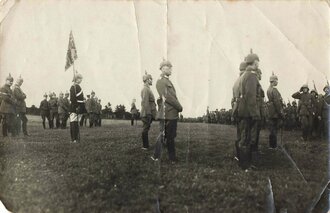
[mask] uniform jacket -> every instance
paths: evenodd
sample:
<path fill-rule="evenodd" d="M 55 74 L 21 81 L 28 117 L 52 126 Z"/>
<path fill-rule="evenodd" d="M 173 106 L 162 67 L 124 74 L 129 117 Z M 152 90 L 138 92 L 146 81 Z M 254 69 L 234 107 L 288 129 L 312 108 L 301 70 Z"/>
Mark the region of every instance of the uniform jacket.
<path fill-rule="evenodd" d="M 70 108 L 70 112 L 80 114 L 86 113 L 86 110 L 84 101 L 84 97 L 83 92 L 79 84 L 73 84 L 70 89 L 70 101 L 71 103 Z"/>
<path fill-rule="evenodd" d="M 88 98 L 85 103 L 86 111 L 89 112 L 90 112 L 91 108 L 91 100 L 92 99 Z"/>
<path fill-rule="evenodd" d="M 241 96 L 240 101 L 238 107 L 238 116 L 242 118 L 246 118 L 251 117 L 255 119 L 260 119 L 260 110 L 258 109 L 257 100 L 257 93 L 259 82 L 259 81 L 256 75 L 252 71 L 247 69 L 243 75 L 242 74 L 242 78 L 240 82 L 240 92 Z"/>
<path fill-rule="evenodd" d="M 281 95 L 277 89 L 277 88 L 271 85 L 270 85 L 267 91 L 267 96 L 269 101 L 268 104 L 268 117 L 271 118 L 281 118 L 283 115 L 283 104 Z"/>
<path fill-rule="evenodd" d="M 46 116 L 48 116 L 50 112 L 50 109 L 48 101 L 44 99 L 44 100 L 41 101 L 39 108 L 40 110 L 40 114 Z"/>
<path fill-rule="evenodd" d="M 138 113 L 135 103 L 132 103 L 131 106 L 131 111 L 130 109 L 131 114 L 137 114 Z"/>
<path fill-rule="evenodd" d="M 26 113 L 26 101 L 25 103 L 26 96 L 24 92 L 22 90 L 18 85 L 15 85 L 13 91 L 13 95 L 16 101 L 16 112 L 18 113 L 22 112 L 20 113 Z"/>
<path fill-rule="evenodd" d="M 0 88 L 1 103 L 0 108 L 0 113 L 5 113 L 14 114 L 16 113 L 16 109 L 15 108 L 16 102 L 13 96 L 12 90 L 11 89 L 9 85 L 4 85 L 4 86 Z"/>
<path fill-rule="evenodd" d="M 61 114 L 67 114 L 69 112 L 70 108 L 69 100 L 65 98 L 59 98 L 58 103 L 58 113 Z"/>
<path fill-rule="evenodd" d="M 158 114 L 158 118 L 161 119 L 166 119 L 171 120 L 178 119 L 178 113 L 183 111 L 183 109 L 180 103 L 177 98 L 175 89 L 172 83 L 167 77 L 163 76 L 161 76 L 161 78 L 157 81 L 156 86 L 160 99 L 160 101 L 157 101 L 159 106 Z M 165 113 L 165 118 L 164 116 Z"/>
<path fill-rule="evenodd" d="M 156 109 L 155 98 L 153 93 L 150 88 L 148 84 L 145 84 L 144 87 L 141 92 L 141 100 L 142 98 L 141 105 L 141 117 L 147 117 L 147 115 L 152 115 L 152 116 L 155 120 L 156 116 Z"/>
<path fill-rule="evenodd" d="M 98 103 L 95 98 L 90 98 L 88 104 L 88 109 L 89 111 L 87 112 L 92 113 L 98 113 Z"/>
<path fill-rule="evenodd" d="M 319 108 L 319 113 L 323 120 L 329 120 L 330 106 L 330 93 L 328 94 L 326 94 L 321 98 Z"/>
<path fill-rule="evenodd" d="M 299 99 L 297 111 L 298 111 L 299 116 L 308 116 L 312 115 L 312 101 L 311 94 L 309 93 L 303 93 L 297 92 L 293 94 L 292 97 L 296 99 Z"/>
<path fill-rule="evenodd" d="M 58 112 L 58 99 L 56 98 L 51 98 L 49 101 L 50 111 L 53 112 Z"/>
<path fill-rule="evenodd" d="M 102 114 L 102 105 L 101 104 L 97 102 L 97 112 L 98 114 Z"/>

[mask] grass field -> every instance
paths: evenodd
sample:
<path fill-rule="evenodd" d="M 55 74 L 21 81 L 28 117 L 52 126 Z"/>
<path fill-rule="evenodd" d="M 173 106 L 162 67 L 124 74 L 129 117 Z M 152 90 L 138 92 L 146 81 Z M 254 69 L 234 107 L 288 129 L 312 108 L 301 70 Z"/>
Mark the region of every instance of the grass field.
<path fill-rule="evenodd" d="M 168 162 L 167 151 L 164 150 L 161 161 L 154 162 L 150 159 L 158 132 L 158 123 L 154 121 L 150 133 L 151 150 L 147 151 L 140 150 L 142 143 L 140 137 L 142 125 L 140 121 L 137 126 L 131 127 L 129 121 L 104 120 L 102 128 L 81 128 L 81 144 L 69 144 L 70 138 L 69 129 L 43 130 L 39 117 L 29 117 L 29 137 L 6 138 L 0 137 L 0 198 L 8 209 L 15 212 L 156 212 L 158 208 L 163 212 L 266 212 L 269 205 L 269 196 L 268 179 L 271 183 L 277 212 L 285 209 L 289 212 L 304 212 L 310 205 L 328 179 L 328 145 L 326 141 L 318 141 L 304 142 L 299 140 L 300 132 L 283 132 L 283 146 L 296 163 L 304 177 L 304 179 L 285 154 L 280 150 L 268 150 L 267 131 L 261 132 L 261 155 L 253 161 L 256 168 L 246 171 L 239 169 L 233 157 L 234 150 L 235 126 L 179 123 L 176 141 L 177 154 L 179 162 L 173 166 Z"/>

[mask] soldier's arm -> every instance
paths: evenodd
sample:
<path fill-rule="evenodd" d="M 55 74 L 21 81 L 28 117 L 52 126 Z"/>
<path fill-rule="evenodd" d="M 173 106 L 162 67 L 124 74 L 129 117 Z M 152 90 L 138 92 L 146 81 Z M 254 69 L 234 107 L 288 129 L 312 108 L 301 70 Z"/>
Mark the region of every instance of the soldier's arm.
<path fill-rule="evenodd" d="M 248 79 L 247 77 L 247 81 L 245 85 L 245 90 L 246 100 L 247 106 L 251 116 L 254 117 L 258 117 L 257 108 L 257 101 L 256 97 L 257 93 L 257 89 L 258 81 L 256 77 L 251 75 Z"/>
<path fill-rule="evenodd" d="M 25 94 L 20 92 L 19 90 L 15 88 L 13 91 L 13 93 L 14 97 L 18 100 L 23 100 L 27 97 L 26 96 Z"/>
<path fill-rule="evenodd" d="M 145 109 L 146 113 L 147 114 L 151 114 L 151 110 L 149 102 L 150 95 L 148 90 L 145 87 L 142 91 L 141 95 L 142 101 L 141 103 L 143 108 Z"/>
<path fill-rule="evenodd" d="M 299 92 L 297 92 L 293 94 L 292 97 L 292 98 L 297 99 L 301 99 L 301 93 Z"/>
<path fill-rule="evenodd" d="M 12 96 L 13 95 L 8 94 L 6 90 L 4 89 L 0 89 L 0 92 L 2 101 L 5 101 L 11 104 L 16 104 L 16 102 Z"/>
<path fill-rule="evenodd" d="M 275 109 L 279 114 L 283 114 L 283 107 L 282 98 L 279 92 L 276 88 L 274 88 L 273 93 L 273 98 L 274 96 L 273 101 L 274 101 Z"/>
<path fill-rule="evenodd" d="M 168 93 L 165 96 L 165 102 L 174 107 L 177 111 L 181 112 L 182 110 L 182 106 L 178 100 L 172 95 Z"/>

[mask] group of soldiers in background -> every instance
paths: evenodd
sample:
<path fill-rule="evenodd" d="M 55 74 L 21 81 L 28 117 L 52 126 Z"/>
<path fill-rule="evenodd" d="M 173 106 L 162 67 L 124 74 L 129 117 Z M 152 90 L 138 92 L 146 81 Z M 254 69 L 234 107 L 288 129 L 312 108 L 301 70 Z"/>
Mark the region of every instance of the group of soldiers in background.
<path fill-rule="evenodd" d="M 45 94 L 43 99 L 40 104 L 40 116 L 41 114 L 43 128 L 46 129 L 46 118 L 48 121 L 49 129 L 57 128 L 66 129 L 67 127 L 67 122 L 69 117 L 70 111 L 70 102 L 69 98 L 70 94 L 67 91 L 64 95 L 61 91 L 58 99 L 55 93 L 53 92 L 48 94 L 50 95 Z M 91 95 L 87 95 L 87 99 L 85 100 L 85 104 L 87 112 L 83 113 L 81 118 L 79 122 L 80 122 L 80 126 L 86 125 L 88 118 L 90 127 L 97 126 L 101 126 L 101 110 L 102 112 L 101 100 L 95 97 L 95 92 L 92 90 Z M 49 99 L 47 99 L 49 95 Z"/>
<path fill-rule="evenodd" d="M 232 111 L 231 120 L 235 120 L 237 125 L 237 139 L 235 144 L 236 150 L 236 157 L 241 168 L 245 169 L 251 167 L 251 161 L 253 156 L 257 156 L 259 152 L 259 140 L 260 130 L 267 125 L 269 130 L 269 149 L 276 149 L 278 145 L 278 129 L 282 129 L 285 127 L 290 130 L 301 128 L 302 132 L 302 140 L 306 141 L 315 138 L 320 139 L 322 138 L 329 139 L 329 126 L 330 94 L 329 84 L 324 87 L 324 95 L 318 94 L 315 88 L 310 92 L 307 84 L 303 85 L 300 90 L 292 95 L 293 98 L 298 100 L 298 104 L 294 101 L 285 105 L 280 93 L 277 89 L 278 81 L 278 77 L 273 73 L 269 80 L 270 84 L 267 93 L 268 102 L 265 102 L 265 93 L 260 83 L 262 73 L 259 67 L 259 56 L 251 52 L 239 66 L 240 74 L 233 87 Z"/>
<path fill-rule="evenodd" d="M 24 136 L 28 136 L 27 128 L 27 124 L 28 120 L 26 116 L 26 105 L 25 100 L 27 95 L 22 91 L 21 86 L 23 83 L 23 79 L 20 75 L 17 79 L 15 85 L 11 88 L 14 80 L 10 73 L 6 80 L 5 85 L 0 88 L 0 120 L 2 123 L 2 133 L 4 137 L 8 136 L 8 133 L 15 137 L 23 130 Z"/>

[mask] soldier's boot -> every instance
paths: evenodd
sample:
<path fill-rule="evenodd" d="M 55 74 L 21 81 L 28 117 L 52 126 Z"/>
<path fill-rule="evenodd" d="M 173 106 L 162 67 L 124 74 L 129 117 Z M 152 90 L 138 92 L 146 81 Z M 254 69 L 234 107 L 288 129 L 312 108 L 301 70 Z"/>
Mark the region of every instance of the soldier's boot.
<path fill-rule="evenodd" d="M 250 146 L 246 145 L 242 145 L 244 146 L 239 147 L 239 165 L 243 170 L 248 169 L 251 165 L 251 151 Z"/>
<path fill-rule="evenodd" d="M 70 130 L 71 142 L 75 141 L 74 140 L 74 127 L 73 122 L 70 122 Z"/>
<path fill-rule="evenodd" d="M 45 125 L 45 121 L 42 122 L 43 128 L 44 129 L 46 129 Z"/>
<path fill-rule="evenodd" d="M 74 128 L 75 132 L 74 130 L 74 136 L 77 142 L 80 142 L 80 138 L 79 125 L 78 121 L 73 122 L 74 124 Z"/>
<path fill-rule="evenodd" d="M 277 146 L 277 139 L 276 135 L 269 135 L 269 144 L 270 148 L 276 148 Z"/>
<path fill-rule="evenodd" d="M 142 134 L 143 148 L 149 148 L 148 131 L 147 133 L 143 132 Z"/>

